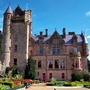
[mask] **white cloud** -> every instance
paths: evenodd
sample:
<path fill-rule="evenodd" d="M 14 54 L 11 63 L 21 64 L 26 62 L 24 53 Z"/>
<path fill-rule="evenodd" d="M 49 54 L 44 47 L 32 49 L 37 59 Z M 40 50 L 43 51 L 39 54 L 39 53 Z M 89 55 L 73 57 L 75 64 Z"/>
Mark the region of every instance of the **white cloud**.
<path fill-rule="evenodd" d="M 87 13 L 86 11 L 86 16 L 89 17 L 90 15 L 90 11 L 88 11 Z"/>
<path fill-rule="evenodd" d="M 89 36 L 86 37 L 89 38 L 90 38 L 90 34 Z"/>

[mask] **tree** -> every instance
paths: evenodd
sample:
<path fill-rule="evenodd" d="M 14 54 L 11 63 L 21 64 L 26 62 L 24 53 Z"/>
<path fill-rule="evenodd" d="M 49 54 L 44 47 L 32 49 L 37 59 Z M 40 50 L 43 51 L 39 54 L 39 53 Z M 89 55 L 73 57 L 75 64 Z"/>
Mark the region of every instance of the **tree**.
<path fill-rule="evenodd" d="M 87 60 L 88 70 L 90 73 L 90 60 L 88 59 Z"/>
<path fill-rule="evenodd" d="M 32 57 L 29 57 L 28 60 L 28 62 L 26 66 L 25 73 L 25 78 L 31 79 L 35 79 L 36 75 L 36 73 L 35 62 Z"/>
<path fill-rule="evenodd" d="M 16 76 L 18 74 L 23 76 L 23 70 L 19 67 L 15 65 L 14 66 L 8 67 L 6 68 L 5 73 L 8 77 L 10 72 L 11 76 L 12 75 L 12 77 Z M 13 74 L 11 74 L 11 73 L 12 73 Z"/>

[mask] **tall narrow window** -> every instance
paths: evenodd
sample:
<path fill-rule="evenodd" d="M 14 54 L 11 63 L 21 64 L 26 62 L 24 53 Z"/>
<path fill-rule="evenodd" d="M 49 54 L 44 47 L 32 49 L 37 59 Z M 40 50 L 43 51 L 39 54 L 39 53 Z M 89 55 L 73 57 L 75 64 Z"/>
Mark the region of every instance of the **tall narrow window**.
<path fill-rule="evenodd" d="M 49 73 L 49 77 L 51 80 L 52 76 L 52 73 Z"/>
<path fill-rule="evenodd" d="M 17 52 L 17 45 L 14 45 L 14 52 Z"/>
<path fill-rule="evenodd" d="M 66 78 L 65 77 L 65 74 L 64 73 L 60 74 L 62 75 L 62 79 Z"/>
<path fill-rule="evenodd" d="M 53 68 L 52 60 L 49 60 L 49 68 Z"/>
<path fill-rule="evenodd" d="M 17 60 L 18 59 L 14 58 L 14 65 L 17 65 Z"/>
<path fill-rule="evenodd" d="M 64 60 L 61 60 L 61 69 L 64 69 L 65 68 L 65 64 Z"/>
<path fill-rule="evenodd" d="M 59 68 L 58 61 L 59 60 L 55 60 L 55 68 Z"/>
<path fill-rule="evenodd" d="M 75 61 L 76 64 L 76 68 L 79 68 L 79 60 L 75 60 L 76 62 Z"/>
<path fill-rule="evenodd" d="M 74 47 L 74 52 L 78 53 L 77 52 L 77 48 L 75 47 Z"/>
<path fill-rule="evenodd" d="M 43 49 L 44 48 L 40 47 L 40 55 L 44 54 L 43 53 Z"/>
<path fill-rule="evenodd" d="M 37 74 L 39 77 L 39 72 Z"/>
<path fill-rule="evenodd" d="M 52 48 L 52 54 L 56 54 L 56 52 L 55 48 Z"/>
<path fill-rule="evenodd" d="M 57 48 L 57 54 L 60 54 L 60 48 Z"/>
<path fill-rule="evenodd" d="M 41 60 L 38 60 L 38 68 L 41 68 Z"/>
<path fill-rule="evenodd" d="M 31 56 L 33 54 L 31 49 L 30 52 Z"/>

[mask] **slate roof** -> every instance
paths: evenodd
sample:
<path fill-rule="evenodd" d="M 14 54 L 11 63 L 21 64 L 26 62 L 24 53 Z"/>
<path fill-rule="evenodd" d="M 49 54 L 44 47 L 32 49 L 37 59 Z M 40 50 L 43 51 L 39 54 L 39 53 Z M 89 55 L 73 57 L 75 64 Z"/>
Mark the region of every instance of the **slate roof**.
<path fill-rule="evenodd" d="M 5 12 L 6 14 L 10 14 L 8 13 L 12 14 L 13 13 L 11 7 L 12 6 L 8 6 L 8 7 Z"/>
<path fill-rule="evenodd" d="M 23 15 L 23 11 L 20 7 L 19 4 L 14 11 L 14 15 L 17 16 L 17 15 L 22 16 Z"/>
<path fill-rule="evenodd" d="M 72 39 L 73 35 L 66 35 L 66 38 L 63 38 L 64 42 L 65 40 L 65 45 L 71 45 L 72 43 Z M 81 35 L 80 34 L 76 34 L 77 38 L 77 42 L 78 44 L 82 44 L 83 40 Z M 37 43 L 38 45 L 39 36 L 41 35 L 33 35 L 35 36 L 31 36 L 34 40 L 36 45 Z M 48 35 L 47 37 L 44 35 L 43 34 L 44 38 L 44 44 L 47 44 L 48 41 L 52 35 Z M 62 36 L 62 35 L 61 34 L 61 36 Z"/>

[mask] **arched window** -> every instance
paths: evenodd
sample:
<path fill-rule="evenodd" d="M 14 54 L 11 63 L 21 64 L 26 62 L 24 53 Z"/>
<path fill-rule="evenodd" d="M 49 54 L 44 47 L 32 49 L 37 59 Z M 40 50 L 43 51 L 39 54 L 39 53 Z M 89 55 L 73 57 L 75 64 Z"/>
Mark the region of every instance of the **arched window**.
<path fill-rule="evenodd" d="M 55 68 L 59 68 L 58 62 L 60 61 L 56 60 L 55 61 Z"/>
<path fill-rule="evenodd" d="M 52 60 L 49 60 L 49 68 L 53 68 Z"/>
<path fill-rule="evenodd" d="M 62 70 L 63 69 L 65 68 L 65 64 L 64 60 L 61 60 L 60 64 L 61 63 L 60 65 Z"/>

